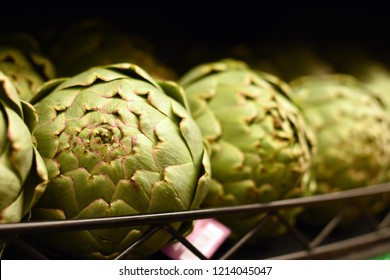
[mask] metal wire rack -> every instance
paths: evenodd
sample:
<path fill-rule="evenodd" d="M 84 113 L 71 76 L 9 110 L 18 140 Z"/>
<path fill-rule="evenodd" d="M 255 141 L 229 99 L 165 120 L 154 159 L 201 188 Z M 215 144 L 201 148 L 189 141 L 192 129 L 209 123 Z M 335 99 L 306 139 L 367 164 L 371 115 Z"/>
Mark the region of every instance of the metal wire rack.
<path fill-rule="evenodd" d="M 147 214 L 75 220 L 32 222 L 24 222 L 0 225 L 0 242 L 7 242 L 8 246 L 3 255 L 3 259 L 49 259 L 43 250 L 36 244 L 29 239 L 29 235 L 38 232 L 51 232 L 111 228 L 140 225 L 151 225 L 150 230 L 119 255 L 116 259 L 123 259 L 155 233 L 162 230 L 168 232 L 176 242 L 180 242 L 201 260 L 214 259 L 224 260 L 229 259 L 366 259 L 390 250 L 390 204 L 380 213 L 373 214 L 365 207 L 358 203 L 359 198 L 390 194 L 390 182 L 381 184 L 343 191 L 306 197 L 295 198 L 264 203 L 176 212 L 152 214 Z M 212 257 L 208 258 L 179 232 L 169 225 L 173 222 L 195 221 L 200 219 L 215 218 L 243 213 L 252 214 L 265 213 L 264 218 L 243 236 L 238 240 L 227 239 Z M 289 224 L 280 213 L 286 208 L 301 207 L 326 206 L 333 202 L 341 202 L 343 206 L 326 225 L 319 227 L 313 227 L 297 223 L 293 225 Z M 248 241 L 269 221 L 276 218 L 287 229 L 286 234 L 268 239 L 254 246 Z M 340 229 L 339 225 L 345 217 L 348 210 L 353 209 L 359 213 L 359 221 L 348 227 Z M 163 259 L 168 257 L 159 252 L 151 256 L 152 259 Z"/>

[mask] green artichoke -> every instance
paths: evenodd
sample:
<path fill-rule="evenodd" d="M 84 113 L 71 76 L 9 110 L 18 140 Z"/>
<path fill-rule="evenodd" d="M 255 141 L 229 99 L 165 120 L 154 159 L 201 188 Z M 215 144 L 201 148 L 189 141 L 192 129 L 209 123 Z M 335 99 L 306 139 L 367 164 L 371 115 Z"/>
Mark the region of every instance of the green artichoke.
<path fill-rule="evenodd" d="M 10 33 L 0 36 L 0 71 L 7 75 L 14 85 L 17 90 L 18 94 L 22 100 L 29 101 L 41 85 L 45 82 L 56 77 L 56 71 L 54 66 L 50 59 L 46 56 L 44 54 L 37 40 L 33 36 L 26 33 Z"/>
<path fill-rule="evenodd" d="M 390 72 L 385 62 L 381 61 L 379 58 L 375 57 L 373 53 L 367 49 L 360 47 L 349 45 L 340 44 L 330 47 L 329 45 L 323 52 L 323 56 L 333 67 L 335 72 L 342 73 L 353 76 L 361 82 L 366 84 L 370 89 L 371 94 L 383 104 L 388 118 L 390 119 Z M 390 181 L 390 170 L 389 169 L 387 180 L 385 181 Z"/>
<path fill-rule="evenodd" d="M 179 81 L 185 90 L 193 117 L 200 128 L 208 146 L 213 177 L 210 188 L 202 207 L 212 207 L 231 206 L 266 202 L 304 195 L 315 188 L 309 171 L 315 144 L 314 139 L 299 112 L 290 99 L 290 89 L 288 85 L 275 76 L 253 70 L 242 61 L 227 59 L 198 65 L 188 71 Z M 232 238 L 240 237 L 264 217 L 264 214 L 250 214 L 225 217 L 220 220 L 232 229 Z M 259 238 L 284 233 L 285 228 L 276 223 L 270 223 L 274 224 L 266 230 L 259 232 Z M 299 209 L 292 209 L 283 214 L 290 223 L 294 223 L 296 214 Z"/>
<path fill-rule="evenodd" d="M 151 43 L 147 39 L 136 34 L 125 32 L 120 28 L 100 18 L 88 18 L 67 26 L 62 29 L 55 29 L 43 42 L 44 48 L 56 66 L 60 76 L 73 76 L 91 67 L 119 63 L 133 63 L 138 65 L 144 69 L 154 78 L 172 80 L 176 80 L 176 73 L 162 61 Z"/>
<path fill-rule="evenodd" d="M 9 78 L 0 71 L 0 179 L 0 223 L 6 223 L 19 222 L 24 219 L 28 219 L 31 208 L 39 199 L 45 190 L 48 178 L 47 170 L 43 161 L 36 149 L 34 140 L 32 133 L 37 122 L 37 115 L 35 110 L 31 104 L 20 100 L 16 90 Z M 0 247 L 0 252 L 4 246 L 3 243 Z"/>
<path fill-rule="evenodd" d="M 387 172 L 390 161 L 390 137 L 389 124 L 383 104 L 367 85 L 348 75 L 334 74 L 320 77 L 309 76 L 300 78 L 291 82 L 291 86 L 294 92 L 294 101 L 301 109 L 306 121 L 312 127 L 317 139 L 317 151 L 314 157 L 312 172 L 317 182 L 317 190 L 314 194 L 326 193 L 368 186 L 381 183 L 387 180 Z M 341 203 L 336 203 L 325 207 L 311 208 L 302 213 L 302 220 L 314 225 L 322 225 L 330 220 L 341 207 Z M 370 203 L 368 208 L 374 213 L 380 210 L 384 202 L 376 198 L 371 202 L 363 202 Z M 344 224 L 349 224 L 357 219 L 357 213 L 351 212 L 345 220 Z"/>
<path fill-rule="evenodd" d="M 49 182 L 46 192 L 33 210 L 32 220 L 58 220 L 103 217 L 188 210 L 198 208 L 205 197 L 210 179 L 210 164 L 201 133 L 191 116 L 182 88 L 172 81 L 157 82 L 139 66 L 125 63 L 91 68 L 73 77 L 53 80 L 45 84 L 37 94 L 33 101 L 39 116 L 39 123 L 34 134 L 37 140 L 39 150 L 49 171 Z M 69 257 L 83 259 L 111 259 L 115 257 L 139 238 L 149 229 L 149 224 L 112 229 L 83 230 L 39 235 L 36 239 L 49 249 Z M 147 258 L 171 240 L 171 236 L 164 231 L 160 231 L 136 250 L 129 258 L 138 259 Z M 188 233 L 189 223 L 175 223 L 173 227 Z"/>

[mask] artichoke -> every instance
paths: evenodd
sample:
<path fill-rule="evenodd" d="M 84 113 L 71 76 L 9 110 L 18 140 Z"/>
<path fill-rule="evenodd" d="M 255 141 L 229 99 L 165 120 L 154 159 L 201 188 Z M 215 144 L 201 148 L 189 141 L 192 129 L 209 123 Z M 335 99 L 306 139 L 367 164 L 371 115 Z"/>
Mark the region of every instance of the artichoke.
<path fill-rule="evenodd" d="M 342 73 L 353 76 L 361 82 L 370 87 L 370 91 L 374 97 L 380 101 L 383 105 L 388 118 L 390 119 L 390 72 L 385 62 L 374 56 L 372 52 L 365 48 L 348 45 L 336 45 L 326 48 L 323 52 L 323 57 L 332 64 L 335 72 Z M 389 169 L 387 180 L 385 181 L 390 181 L 390 170 Z"/>
<path fill-rule="evenodd" d="M 57 220 L 91 218 L 188 210 L 198 208 L 205 197 L 210 179 L 210 164 L 201 133 L 191 116 L 182 88 L 172 81 L 163 81 L 157 82 L 143 69 L 137 65 L 124 63 L 90 68 L 73 77 L 56 79 L 45 84 L 37 94 L 33 101 L 39 116 L 38 126 L 34 134 L 37 140 L 39 150 L 49 171 L 49 182 L 45 193 L 33 210 L 32 220 Z M 36 240 L 49 250 L 65 256 L 80 259 L 113 259 L 142 236 L 151 226 L 143 225 L 111 229 L 82 230 L 37 235 Z M 127 257 L 131 259 L 140 259 L 147 258 L 171 240 L 171 236 L 164 231 L 159 231 Z M 179 222 L 172 226 L 186 234 L 191 230 L 191 223 Z"/>
<path fill-rule="evenodd" d="M 88 18 L 77 22 L 62 29 L 57 29 L 45 39 L 42 40 L 45 49 L 49 56 L 55 64 L 60 76 L 73 76 L 91 67 L 119 63 L 133 63 L 139 65 L 144 69 L 154 78 L 173 80 L 177 79 L 174 71 L 159 58 L 153 45 L 145 38 L 138 35 L 125 32 L 118 27 L 102 19 L 96 18 Z"/>
<path fill-rule="evenodd" d="M 314 157 L 312 168 L 312 173 L 317 182 L 317 190 L 314 194 L 326 193 L 368 186 L 381 183 L 387 180 L 387 171 L 389 167 L 390 137 L 389 125 L 384 105 L 366 84 L 362 83 L 352 76 L 341 74 L 330 74 L 320 77 L 308 76 L 299 78 L 291 82 L 291 86 L 294 92 L 294 101 L 301 109 L 306 121 L 311 127 L 317 137 L 317 151 Z M 336 203 L 325 207 L 312 207 L 302 213 L 302 220 L 312 225 L 322 225 L 330 220 L 341 207 L 341 203 Z M 379 211 L 383 206 L 383 201 L 376 198 L 371 202 L 365 201 L 360 203 L 371 203 L 366 207 L 374 213 Z M 352 223 L 358 218 L 357 213 L 351 211 L 343 223 L 345 225 Z"/>
<path fill-rule="evenodd" d="M 10 33 L 0 36 L 0 69 L 12 82 L 17 90 L 19 97 L 25 101 L 29 101 L 41 85 L 45 82 L 56 77 L 56 71 L 54 65 L 48 57 L 43 52 L 37 40 L 33 36 L 26 33 Z"/>
<path fill-rule="evenodd" d="M 314 185 L 309 171 L 315 144 L 313 136 L 290 97 L 290 89 L 287 84 L 275 76 L 262 72 L 252 70 L 247 64 L 239 60 L 223 59 L 218 61 L 197 65 L 182 76 L 179 82 L 185 90 L 193 117 L 200 128 L 209 150 L 212 174 L 210 188 L 202 207 L 218 207 L 270 202 L 275 200 L 306 195 Z M 219 219 L 232 229 L 232 238 L 239 238 L 264 217 L 264 214 L 240 214 Z M 285 233 L 285 228 L 274 222 L 265 230 L 259 231 L 258 237 L 266 237 Z M 290 223 L 294 223 L 296 214 L 300 209 L 292 209 L 283 214 Z"/>
<path fill-rule="evenodd" d="M 16 90 L 9 78 L 0 71 L 0 160 L 0 223 L 9 223 L 18 222 L 28 219 L 31 208 L 39 199 L 45 190 L 48 178 L 46 167 L 40 155 L 37 151 L 32 133 L 37 122 L 37 115 L 34 107 L 30 104 L 20 100 Z"/>

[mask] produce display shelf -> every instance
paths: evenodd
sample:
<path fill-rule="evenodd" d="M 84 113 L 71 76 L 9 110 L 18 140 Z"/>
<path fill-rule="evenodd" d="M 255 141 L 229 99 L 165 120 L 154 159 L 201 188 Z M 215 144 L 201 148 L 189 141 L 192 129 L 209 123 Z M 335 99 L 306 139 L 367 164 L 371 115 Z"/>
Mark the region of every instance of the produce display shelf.
<path fill-rule="evenodd" d="M 390 204 L 379 214 L 372 214 L 366 208 L 358 203 L 359 198 L 382 195 L 390 195 L 390 182 L 376 185 L 325 194 L 281 200 L 271 202 L 236 206 L 153 214 L 147 214 L 74 220 L 50 221 L 35 221 L 5 224 L 0 224 L 0 240 L 8 243 L 2 259 L 44 259 L 67 258 L 62 256 L 47 255 L 45 250 L 33 242 L 29 237 L 32 233 L 111 228 L 139 225 L 151 225 L 150 230 L 117 257 L 117 259 L 122 259 L 133 250 L 158 231 L 163 230 L 169 232 L 176 241 L 180 242 L 200 259 L 217 259 L 221 260 L 230 259 L 368 259 L 386 252 L 390 251 Z M 200 249 L 193 245 L 180 233 L 169 225 L 174 222 L 194 221 L 209 218 L 217 219 L 223 216 L 233 215 L 242 213 L 264 213 L 264 218 L 240 239 L 236 240 L 227 239 L 213 256 L 209 258 L 202 254 Z M 301 207 L 323 206 L 336 201 L 343 203 L 343 207 L 325 226 L 313 227 L 297 223 L 291 226 L 279 212 L 288 208 Z M 253 245 L 250 240 L 259 229 L 273 217 L 278 219 L 287 229 L 287 233 L 280 236 L 271 237 Z M 345 216 L 346 212 L 353 207 L 360 215 L 358 222 L 341 230 L 338 226 Z M 154 259 L 167 259 L 168 257 L 159 251 L 149 258 Z"/>

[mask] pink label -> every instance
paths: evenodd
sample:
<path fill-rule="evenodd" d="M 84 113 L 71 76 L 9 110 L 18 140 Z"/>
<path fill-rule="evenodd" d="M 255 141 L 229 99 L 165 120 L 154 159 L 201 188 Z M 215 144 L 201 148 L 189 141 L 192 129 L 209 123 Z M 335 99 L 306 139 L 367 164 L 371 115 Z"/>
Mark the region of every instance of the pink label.
<path fill-rule="evenodd" d="M 231 230 L 215 219 L 210 218 L 208 219 L 202 219 L 194 221 L 194 226 L 193 230 L 186 238 L 189 242 L 208 258 L 210 258 L 222 244 L 230 234 Z M 162 251 L 168 256 L 173 259 L 181 260 L 185 260 L 200 259 L 195 255 L 184 245 L 180 242 L 177 242 L 162 249 Z"/>

